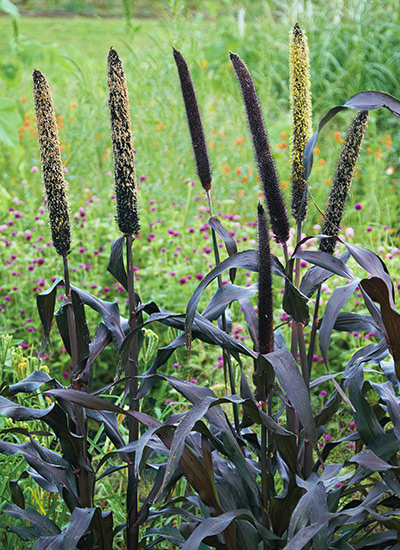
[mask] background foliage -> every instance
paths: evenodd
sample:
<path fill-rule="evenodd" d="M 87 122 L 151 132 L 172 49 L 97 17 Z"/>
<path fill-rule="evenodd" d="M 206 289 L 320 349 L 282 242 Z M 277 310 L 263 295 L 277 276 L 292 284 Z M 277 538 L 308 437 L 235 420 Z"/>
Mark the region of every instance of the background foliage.
<path fill-rule="evenodd" d="M 128 82 L 140 191 L 142 234 L 135 244 L 136 287 L 144 303 L 156 298 L 159 305 L 181 313 L 198 282 L 213 266 L 206 201 L 197 182 L 171 46 L 184 52 L 195 82 L 214 173 L 213 198 L 226 227 L 240 240 L 239 248 L 254 247 L 256 210 L 259 184 L 240 94 L 229 63 L 228 50 L 238 52 L 251 70 L 258 91 L 283 187 L 289 192 L 289 152 L 288 31 L 297 18 L 307 31 L 310 48 L 314 121 L 318 121 L 331 106 L 344 103 L 353 93 L 369 89 L 382 90 L 400 98 L 397 38 L 400 30 L 399 7 L 396 2 L 375 2 L 373 11 L 366 2 L 344 2 L 329 13 L 317 2 L 247 2 L 151 3 L 142 8 L 135 2 L 130 28 L 122 18 L 61 18 L 19 17 L 14 25 L 9 17 L 0 17 L 0 34 L 8 39 L 0 43 L 0 176 L 0 329 L 12 335 L 14 344 L 23 344 L 5 355 L 3 377 L 14 383 L 33 371 L 41 334 L 33 297 L 50 285 L 59 265 L 48 243 L 50 239 L 44 206 L 31 92 L 31 71 L 38 67 L 51 83 L 58 121 L 74 225 L 71 265 L 74 283 L 106 299 L 118 299 L 122 314 L 126 316 L 125 297 L 120 287 L 105 270 L 111 243 L 117 235 L 114 219 L 111 146 L 106 98 L 106 60 L 109 46 L 115 47 L 124 61 Z M 374 249 L 384 258 L 395 277 L 399 267 L 398 230 L 399 129 L 397 121 L 382 110 L 372 114 L 343 223 L 343 235 L 349 240 Z M 339 114 L 321 135 L 310 185 L 316 205 L 323 211 L 341 144 L 352 113 Z M 167 372 L 203 384 L 215 383 L 217 396 L 225 392 L 219 352 L 196 342 L 191 359 L 181 350 L 167 368 Z M 334 369 L 342 368 L 356 348 L 374 335 L 336 333 L 331 340 L 336 352 L 331 360 Z M 146 405 L 158 419 L 169 413 L 182 398 L 161 380 Z M 69 376 L 69 359 L 57 334 L 53 336 L 53 354 L 46 360 L 54 377 Z M 61 10 L 105 15 L 111 6 L 76 2 L 59 3 Z M 99 366 L 99 386 L 111 381 L 116 363 L 115 353 L 104 353 Z M 145 343 L 148 363 L 157 344 L 172 340 L 171 328 L 148 333 Z M 234 336 L 251 345 L 247 328 L 239 322 L 239 307 L 234 308 Z M 315 233 L 322 217 L 311 203 L 305 233 Z M 280 304 L 281 281 L 275 282 L 276 324 L 286 319 Z M 53 9 L 52 3 L 28 2 L 17 3 L 21 10 Z M 44 498 L 34 483 L 25 489 L 34 506 Z M 22 470 L 21 460 L 17 456 L 6 462 L 16 479 Z M 350 416 L 336 417 L 337 427 L 332 431 L 349 430 Z M 48 501 L 59 524 L 66 520 L 56 501 Z M 256 278 L 248 272 L 238 274 L 238 281 L 250 285 Z M 361 311 L 360 294 L 348 306 L 348 310 Z M 110 499 L 115 486 L 103 484 L 104 500 Z M 324 289 L 322 298 L 327 301 L 338 279 Z M 313 404 L 321 404 L 325 396 L 316 391 L 312 394 Z M 123 509 L 116 512 L 123 522 Z M 154 16 L 142 20 L 141 13 Z"/>

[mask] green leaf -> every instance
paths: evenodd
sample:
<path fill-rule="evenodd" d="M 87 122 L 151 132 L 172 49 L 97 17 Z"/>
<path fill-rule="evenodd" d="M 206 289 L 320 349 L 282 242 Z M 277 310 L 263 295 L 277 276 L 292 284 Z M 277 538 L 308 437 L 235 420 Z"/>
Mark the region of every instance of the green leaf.
<path fill-rule="evenodd" d="M 28 472 L 23 471 L 18 479 L 9 480 L 9 482 L 11 497 L 13 503 L 22 509 L 26 508 L 25 507 L 25 501 L 23 492 L 18 482 L 21 478 L 24 479 L 29 476 Z"/>
<path fill-rule="evenodd" d="M 18 18 L 20 15 L 18 8 L 9 0 L 0 0 L 0 11 L 1 11 L 9 15 L 14 18 Z"/>
<path fill-rule="evenodd" d="M 21 116 L 17 107 L 17 102 L 13 99 L 4 97 L 0 97 L 0 139 L 6 146 L 15 147 L 19 145 L 18 136 L 18 129 L 21 124 Z"/>

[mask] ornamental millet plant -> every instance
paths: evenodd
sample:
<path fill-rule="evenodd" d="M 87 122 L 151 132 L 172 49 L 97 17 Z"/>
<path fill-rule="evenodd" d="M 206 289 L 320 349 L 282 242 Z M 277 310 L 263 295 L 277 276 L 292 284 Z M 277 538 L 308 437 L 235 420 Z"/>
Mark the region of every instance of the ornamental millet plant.
<path fill-rule="evenodd" d="M 69 215 L 69 208 L 66 185 L 64 177 L 56 120 L 50 88 L 43 74 L 37 70 L 33 71 L 33 92 L 42 172 L 53 243 L 56 250 L 63 260 L 65 293 L 64 302 L 66 306 L 71 354 L 73 367 L 71 385 L 75 389 L 81 390 L 83 385 L 80 379 L 78 349 L 76 326 L 71 290 L 67 256 L 70 252 L 71 238 Z M 91 507 L 91 495 L 88 471 L 82 468 L 79 474 L 79 486 L 82 505 Z M 76 408 L 76 428 L 78 435 L 85 435 L 87 427 L 80 407 Z M 84 450 L 84 458 L 86 462 L 86 439 L 85 437 Z"/>
<path fill-rule="evenodd" d="M 65 298 L 70 305 L 67 310 L 73 367 L 73 384 L 78 361 L 76 339 L 76 330 L 71 295 L 67 255 L 70 253 L 71 237 L 69 214 L 69 208 L 66 185 L 64 175 L 56 121 L 50 88 L 43 74 L 36 69 L 33 73 L 33 91 L 36 119 L 38 137 L 43 179 L 53 243 L 56 250 L 63 260 L 65 284 Z"/>
<path fill-rule="evenodd" d="M 116 219 L 119 229 L 124 235 L 126 247 L 127 279 L 129 306 L 129 326 L 131 331 L 135 330 L 137 326 L 133 263 L 132 246 L 135 235 L 139 233 L 140 229 L 137 207 L 137 185 L 135 169 L 135 162 L 126 78 L 122 63 L 116 51 L 111 48 L 108 57 L 108 102 L 110 114 L 111 133 L 113 153 L 115 189 L 116 195 Z M 139 402 L 136 396 L 138 389 L 138 341 L 136 336 L 132 342 L 129 355 L 125 367 L 125 373 L 128 380 L 129 410 L 139 411 Z M 137 490 L 127 490 L 127 540 L 128 550 L 134 550 L 138 547 L 139 527 L 137 523 L 138 515 L 138 497 Z M 129 416 L 129 442 L 137 441 L 139 434 L 138 420 Z M 134 484 L 134 453 L 131 453 L 128 465 L 128 487 Z"/>
<path fill-rule="evenodd" d="M 192 80 L 188 66 L 182 54 L 174 48 L 173 53 L 178 72 L 191 138 L 197 171 L 201 185 L 206 193 L 209 211 L 212 217 L 212 201 L 210 192 L 212 179 L 211 169 L 203 127 L 200 113 Z M 230 385 L 230 389 L 233 396 L 236 392 L 234 376 L 230 354 L 226 350 L 222 350 L 224 366 L 224 372 L 228 371 Z M 211 227 L 214 254 L 216 265 L 220 264 L 220 258 L 215 229 Z M 234 416 L 236 429 L 239 430 L 239 419 L 237 411 L 237 407 L 233 405 Z M 222 315 L 222 327 L 225 332 L 227 329 L 225 311 Z M 218 287 L 221 288 L 222 284 L 222 279 L 220 275 L 218 278 Z M 190 341 L 188 345 L 190 350 Z"/>

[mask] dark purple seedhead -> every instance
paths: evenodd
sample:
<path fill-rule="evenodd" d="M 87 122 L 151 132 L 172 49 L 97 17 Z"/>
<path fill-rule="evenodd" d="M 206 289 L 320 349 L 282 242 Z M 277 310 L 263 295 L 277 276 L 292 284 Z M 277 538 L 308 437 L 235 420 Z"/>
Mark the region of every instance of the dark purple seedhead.
<path fill-rule="evenodd" d="M 183 56 L 178 50 L 174 49 L 173 53 L 179 75 L 182 93 L 185 106 L 195 159 L 197 171 L 201 184 L 206 192 L 209 192 L 211 188 L 211 169 L 207 150 L 201 118 L 198 106 L 193 84 L 187 64 Z"/>
<path fill-rule="evenodd" d="M 240 85 L 246 109 L 249 126 L 252 137 L 258 167 L 271 222 L 272 230 L 278 243 L 285 243 L 289 237 L 289 224 L 286 210 L 284 204 L 278 178 L 266 132 L 261 111 L 254 84 L 250 74 L 246 66 L 237 54 L 230 53 L 230 58 Z"/>
<path fill-rule="evenodd" d="M 110 113 L 111 131 L 114 165 L 114 174 L 116 197 L 117 223 L 121 232 L 128 235 L 135 235 L 140 232 L 139 219 L 137 205 L 137 185 L 135 169 L 135 162 L 128 97 L 125 73 L 120 58 L 115 50 L 110 49 L 108 57 L 108 101 Z"/>

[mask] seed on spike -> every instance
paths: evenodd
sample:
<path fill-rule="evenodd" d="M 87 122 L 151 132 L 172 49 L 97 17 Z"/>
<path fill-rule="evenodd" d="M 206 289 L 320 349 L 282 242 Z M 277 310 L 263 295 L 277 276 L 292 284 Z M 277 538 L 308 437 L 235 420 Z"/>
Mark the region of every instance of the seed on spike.
<path fill-rule="evenodd" d="M 137 235 L 140 231 L 139 219 L 137 205 L 137 185 L 135 169 L 135 161 L 129 109 L 129 104 L 125 73 L 120 59 L 115 49 L 110 49 L 108 57 L 108 101 L 110 113 L 112 144 L 113 148 L 114 174 L 116 197 L 117 223 L 121 232 L 128 235 Z"/>
<path fill-rule="evenodd" d="M 39 146 L 44 184 L 53 243 L 59 255 L 65 257 L 69 254 L 71 241 L 68 198 L 64 176 L 56 121 L 50 88 L 43 74 L 37 70 L 33 71 L 33 91 Z"/>
<path fill-rule="evenodd" d="M 291 122 L 292 123 L 291 144 L 292 184 L 292 214 L 297 222 L 305 220 L 307 211 L 306 181 L 304 177 L 303 162 L 303 153 L 306 144 L 311 135 L 312 127 L 312 111 L 310 85 L 310 73 L 309 52 L 306 34 L 297 22 L 290 33 L 289 56 L 290 82 Z"/>
<path fill-rule="evenodd" d="M 177 68 L 180 80 L 182 93 L 186 110 L 189 127 L 196 164 L 197 171 L 201 184 L 206 192 L 209 192 L 211 188 L 211 170 L 204 134 L 203 127 L 193 84 L 187 64 L 183 56 L 178 50 L 174 49 L 173 53 Z"/>
<path fill-rule="evenodd" d="M 286 211 L 284 204 L 276 170 L 270 148 L 254 84 L 250 74 L 246 66 L 237 54 L 230 53 L 230 58 L 241 88 L 246 109 L 249 126 L 252 137 L 257 162 L 270 217 L 272 230 L 278 243 L 285 243 L 289 237 L 289 224 Z"/>
<path fill-rule="evenodd" d="M 369 111 L 359 111 L 353 120 L 348 131 L 337 165 L 329 196 L 322 229 L 322 234 L 326 235 L 335 236 L 338 234 L 347 196 L 350 188 L 361 148 L 362 143 L 369 118 Z M 332 239 L 324 239 L 320 241 L 319 250 L 333 254 L 336 242 Z"/>

